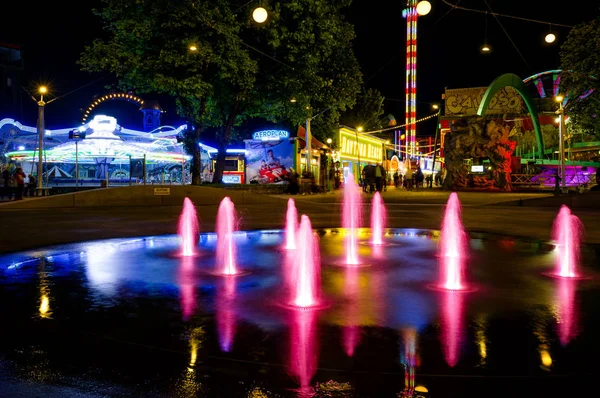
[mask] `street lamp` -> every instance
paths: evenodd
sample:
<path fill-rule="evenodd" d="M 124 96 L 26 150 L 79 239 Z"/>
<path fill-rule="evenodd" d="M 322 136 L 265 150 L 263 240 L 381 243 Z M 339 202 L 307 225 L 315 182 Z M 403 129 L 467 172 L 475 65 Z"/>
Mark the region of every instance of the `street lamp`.
<path fill-rule="evenodd" d="M 356 130 L 356 138 L 357 158 L 357 170 L 358 174 L 357 176 L 360 182 L 361 175 L 360 162 L 360 150 L 358 137 L 358 133 L 363 131 L 363 127 L 362 126 L 358 126 Z"/>
<path fill-rule="evenodd" d="M 252 16 L 255 22 L 259 23 L 263 23 L 267 20 L 268 14 L 266 9 L 262 7 L 257 7 L 253 12 Z"/>
<path fill-rule="evenodd" d="M 438 141 L 440 135 L 441 121 L 441 110 L 439 105 L 437 104 L 433 104 L 432 107 L 434 110 L 438 110 L 437 114 L 437 118 L 436 131 L 434 145 L 433 153 L 432 166 L 432 173 L 435 178 L 435 167 L 437 151 Z"/>
<path fill-rule="evenodd" d="M 430 2 L 425 0 L 419 2 L 416 6 L 416 10 L 419 16 L 423 16 L 428 14 L 431 10 L 432 7 Z"/>
<path fill-rule="evenodd" d="M 561 190 L 564 194 L 566 192 L 565 171 L 564 141 L 564 133 L 565 128 L 564 121 L 564 112 L 563 103 L 564 97 L 561 95 L 556 95 L 555 100 L 559 105 L 559 109 L 555 113 L 559 115 L 559 152 L 561 179 Z"/>
<path fill-rule="evenodd" d="M 46 104 L 44 101 L 43 97 L 48 91 L 47 86 L 41 86 L 37 89 L 40 95 L 40 100 L 37 102 L 38 106 L 38 133 L 39 139 L 38 168 L 38 182 L 37 180 L 38 195 L 42 195 L 42 189 L 43 185 L 42 181 L 43 167 L 43 159 L 44 133 L 45 129 L 44 122 L 44 108 Z"/>
<path fill-rule="evenodd" d="M 331 149 L 332 139 L 328 137 L 326 141 L 329 147 L 329 153 L 327 157 L 327 164 L 326 171 L 327 175 L 326 175 L 328 186 L 328 192 L 331 191 L 331 181 L 330 174 L 332 163 L 332 159 L 330 159 L 332 154 L 332 147 Z"/>

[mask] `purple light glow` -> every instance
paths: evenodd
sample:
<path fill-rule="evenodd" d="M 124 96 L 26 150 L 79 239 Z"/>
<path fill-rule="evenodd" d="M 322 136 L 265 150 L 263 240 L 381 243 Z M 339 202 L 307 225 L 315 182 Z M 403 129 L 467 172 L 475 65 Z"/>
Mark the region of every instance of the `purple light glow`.
<path fill-rule="evenodd" d="M 296 249 L 296 241 L 297 239 L 296 234 L 298 226 L 298 221 L 297 210 L 295 206 L 295 202 L 293 198 L 289 198 L 288 200 L 286 218 L 286 229 L 285 227 L 286 244 L 285 248 L 291 250 Z"/>
<path fill-rule="evenodd" d="M 186 256 L 192 256 L 196 254 L 195 250 L 199 237 L 199 224 L 195 207 L 192 201 L 187 196 L 184 200 L 182 210 L 180 214 L 178 225 L 178 235 L 180 236 L 182 244 L 181 247 L 181 255 Z"/>
<path fill-rule="evenodd" d="M 219 342 L 222 352 L 230 352 L 235 332 L 235 323 L 236 325 L 235 313 L 232 307 L 235 296 L 235 278 L 226 278 L 224 289 L 220 291 L 217 300 L 217 307 L 216 320 L 219 338 Z"/>
<path fill-rule="evenodd" d="M 463 304 L 464 297 L 463 293 L 455 291 L 447 291 L 442 293 L 441 328 L 441 341 L 443 346 L 444 356 L 447 363 L 450 367 L 454 367 L 458 362 L 460 349 L 463 339 L 463 334 L 464 302 Z"/>
<path fill-rule="evenodd" d="M 386 220 L 387 217 L 385 205 L 379 192 L 376 192 L 373 197 L 372 201 L 371 220 L 372 244 L 377 245 L 381 245 L 383 242 L 383 232 L 385 228 Z"/>
<path fill-rule="evenodd" d="M 217 237 L 217 245 L 215 270 L 216 274 L 223 275 L 235 275 L 239 273 L 236 266 L 236 249 L 234 243 L 234 232 L 236 228 L 236 217 L 234 205 L 229 197 L 224 197 L 218 209 L 216 225 Z"/>
<path fill-rule="evenodd" d="M 319 305 L 320 293 L 320 253 L 318 243 L 318 237 L 313 233 L 310 218 L 306 215 L 302 215 L 298 237 L 298 247 L 293 266 L 293 278 L 291 279 L 296 284 L 292 288 L 292 297 L 291 302 L 293 306 L 304 308 L 313 307 Z"/>
<path fill-rule="evenodd" d="M 556 275 L 563 277 L 570 278 L 578 276 L 577 271 L 580 253 L 580 246 L 583 235 L 583 225 L 578 217 L 572 214 L 570 210 L 566 205 L 562 205 L 560 210 L 553 224 L 553 239 L 557 242 Z"/>
<path fill-rule="evenodd" d="M 292 321 L 290 327 L 290 344 L 289 371 L 296 379 L 300 386 L 302 393 L 307 393 L 307 396 L 311 396 L 307 390 L 309 389 L 311 380 L 316 371 L 318 360 L 318 350 L 316 338 L 317 314 L 315 311 L 303 311 L 299 310 L 292 313 Z"/>
<path fill-rule="evenodd" d="M 461 217 L 461 206 L 457 195 L 454 191 L 449 197 L 442 225 L 441 234 L 440 256 L 441 280 L 441 287 L 450 290 L 461 290 L 465 288 L 463 280 L 465 255 L 467 251 L 467 235 L 463 227 Z"/>
<path fill-rule="evenodd" d="M 362 212 L 361 189 L 354 181 L 354 176 L 350 173 L 347 178 L 347 182 L 344 188 L 342 219 L 342 225 L 346 232 L 345 244 L 346 252 L 346 263 L 350 265 L 355 265 L 359 264 L 358 253 L 358 240 L 357 236 Z"/>

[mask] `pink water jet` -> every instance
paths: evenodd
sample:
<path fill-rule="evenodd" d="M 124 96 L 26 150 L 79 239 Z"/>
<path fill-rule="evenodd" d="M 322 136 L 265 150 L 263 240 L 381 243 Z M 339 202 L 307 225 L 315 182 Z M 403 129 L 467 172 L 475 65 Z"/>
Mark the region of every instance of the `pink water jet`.
<path fill-rule="evenodd" d="M 383 244 L 383 236 L 387 217 L 385 205 L 379 192 L 376 192 L 373 197 L 372 201 L 371 214 L 371 224 L 372 240 L 372 244 L 377 245 Z"/>
<path fill-rule="evenodd" d="M 570 278 L 578 276 L 577 270 L 579 261 L 580 251 L 580 245 L 582 241 L 583 233 L 583 225 L 579 218 L 571 213 L 570 209 L 566 205 L 562 205 L 558 214 L 553 223 L 553 238 L 556 242 L 557 255 L 556 260 L 556 275 L 563 277 Z"/>
<path fill-rule="evenodd" d="M 292 295 L 291 304 L 296 307 L 307 308 L 319 305 L 320 295 L 320 253 L 318 243 L 318 237 L 314 234 L 310 220 L 307 215 L 302 215 L 298 235 L 298 246 L 292 270 L 293 276 L 291 279 L 295 285 L 291 290 Z"/>
<path fill-rule="evenodd" d="M 222 290 L 219 291 L 216 302 L 217 302 L 216 319 L 220 347 L 223 352 L 229 352 L 231 349 L 235 333 L 236 320 L 233 305 L 235 297 L 235 278 L 225 278 L 225 285 Z"/>
<path fill-rule="evenodd" d="M 235 275 L 239 273 L 236 264 L 236 249 L 234 241 L 234 233 L 236 229 L 237 220 L 234 205 L 229 197 L 225 197 L 221 202 L 218 209 L 216 222 L 217 242 L 216 256 L 215 273 L 221 275 Z"/>
<path fill-rule="evenodd" d="M 450 367 L 454 367 L 458 362 L 460 349 L 464 336 L 463 322 L 464 314 L 464 305 L 463 301 L 465 296 L 461 292 L 453 291 L 447 291 L 443 293 L 441 307 L 441 341 L 443 348 L 444 356 L 447 363 Z"/>
<path fill-rule="evenodd" d="M 317 319 L 317 312 L 313 311 L 308 311 L 296 310 L 291 314 L 292 320 L 290 327 L 290 351 L 288 369 L 300 385 L 300 391 L 301 395 L 312 396 L 309 392 L 311 379 L 316 372 L 318 360 L 318 349 L 316 337 Z"/>
<path fill-rule="evenodd" d="M 286 244 L 285 248 L 291 250 L 296 249 L 296 243 L 297 237 L 296 235 L 298 227 L 298 219 L 297 210 L 295 206 L 295 202 L 293 198 L 289 198 L 287 203 L 286 222 L 285 234 L 286 240 Z"/>
<path fill-rule="evenodd" d="M 441 232 L 440 255 L 441 283 L 442 288 L 450 290 L 461 290 L 465 288 L 463 279 L 464 275 L 464 265 L 468 244 L 468 236 L 463 226 L 461 218 L 461 206 L 457 195 L 454 191 L 449 197 L 443 220 Z"/>
<path fill-rule="evenodd" d="M 362 211 L 361 189 L 354 181 L 354 176 L 350 173 L 347 178 L 347 183 L 344 187 L 342 217 L 342 225 L 346 232 L 345 243 L 346 259 L 346 263 L 350 265 L 355 265 L 359 264 L 358 253 L 358 229 L 360 224 Z"/>
<path fill-rule="evenodd" d="M 187 196 L 183 203 L 183 207 L 179 217 L 178 226 L 178 234 L 181 239 L 181 255 L 186 256 L 192 256 L 196 254 L 195 250 L 199 237 L 199 224 L 195 207 L 192 201 Z"/>

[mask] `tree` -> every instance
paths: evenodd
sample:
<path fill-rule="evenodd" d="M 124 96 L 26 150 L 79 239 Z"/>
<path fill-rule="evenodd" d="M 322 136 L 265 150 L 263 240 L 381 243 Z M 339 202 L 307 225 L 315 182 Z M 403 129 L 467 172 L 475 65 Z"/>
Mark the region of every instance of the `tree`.
<path fill-rule="evenodd" d="M 389 121 L 387 117 L 384 117 L 384 98 L 377 89 L 369 89 L 363 88 L 353 108 L 343 113 L 341 117 L 341 124 L 354 128 L 361 126 L 366 131 L 380 129 L 387 125 Z"/>
<path fill-rule="evenodd" d="M 194 184 L 200 183 L 200 149 L 197 144 L 199 140 L 204 122 L 207 98 L 213 91 L 210 74 L 214 74 L 214 63 L 219 54 L 215 54 L 214 44 L 227 35 L 207 28 L 203 19 L 190 17 L 195 11 L 214 21 L 227 18 L 220 12 L 228 7 L 218 7 L 228 3 L 224 0 L 204 1 L 196 5 L 189 1 L 174 2 L 167 0 L 143 1 L 132 2 L 127 0 L 103 0 L 104 7 L 93 12 L 102 19 L 107 38 L 96 40 L 82 52 L 79 62 L 83 70 L 91 72 L 109 72 L 118 79 L 116 85 L 123 90 L 133 90 L 139 93 L 151 93 L 168 94 L 175 99 L 179 114 L 196 127 L 185 132 L 184 139 L 193 156 L 192 179 Z M 192 44 L 198 49 L 193 52 L 188 50 Z"/>
<path fill-rule="evenodd" d="M 350 0 L 331 2 L 324 0 L 290 0 L 277 2 L 271 6 L 268 22 L 262 27 L 253 23 L 244 7 L 239 8 L 225 0 L 196 1 L 186 0 L 175 2 L 166 0 L 129 2 L 125 0 L 104 0 L 105 8 L 96 12 L 104 20 L 109 39 L 96 41 L 85 49 L 80 61 L 84 69 L 90 71 L 107 71 L 116 75 L 122 88 L 132 88 L 141 93 L 148 92 L 168 93 L 176 99 L 178 113 L 195 124 L 194 133 L 185 137 L 186 147 L 194 151 L 194 182 L 199 181 L 199 150 L 197 143 L 203 126 L 219 128 L 217 164 L 213 181 L 220 182 L 224 164 L 225 150 L 235 132 L 234 128 L 247 118 L 260 117 L 270 120 L 287 120 L 296 124 L 317 113 L 322 114 L 314 125 L 316 136 L 338 124 L 340 112 L 353 105 L 362 77 L 351 47 L 351 41 L 354 37 L 353 27 L 343 19 L 341 10 L 350 4 Z M 199 49 L 192 54 L 186 50 L 192 42 Z M 299 98 L 297 104 L 289 103 L 292 96 Z"/>
<path fill-rule="evenodd" d="M 573 124 L 584 130 L 593 131 L 597 137 L 600 137 L 600 39 L 600 16 L 593 20 L 577 25 L 571 31 L 560 52 L 562 73 L 561 78 L 561 91 L 570 98 L 564 110 Z"/>

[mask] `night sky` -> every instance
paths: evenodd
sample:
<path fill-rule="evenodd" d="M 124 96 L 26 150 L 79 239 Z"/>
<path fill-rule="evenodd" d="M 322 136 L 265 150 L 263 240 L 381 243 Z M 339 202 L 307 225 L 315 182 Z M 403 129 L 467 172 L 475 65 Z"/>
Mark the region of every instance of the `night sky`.
<path fill-rule="evenodd" d="M 430 114 L 430 102 L 440 102 L 444 87 L 453 88 L 487 86 L 495 77 L 508 72 L 515 73 L 523 78 L 542 71 L 559 68 L 559 50 L 570 29 L 553 26 L 552 30 L 557 36 L 557 41 L 550 46 L 542 40 L 551 28 L 546 25 L 498 17 L 508 36 L 493 16 L 487 14 L 487 42 L 492 46 L 493 52 L 483 56 L 479 50 L 484 41 L 486 15 L 460 10 L 452 10 L 440 0 L 430 0 L 433 8 L 430 14 L 419 18 L 418 63 L 418 118 Z M 32 91 L 38 83 L 48 83 L 55 95 L 65 94 L 95 80 L 97 76 L 80 71 L 76 62 L 84 46 L 101 34 L 100 23 L 90 10 L 101 3 L 97 0 L 77 2 L 35 2 L 35 8 L 30 2 L 22 1 L 9 4 L 11 17 L 4 16 L 0 28 L 0 41 L 21 45 L 25 62 L 22 84 Z M 405 1 L 375 0 L 355 0 L 347 13 L 348 20 L 354 24 L 357 37 L 354 44 L 356 55 L 362 68 L 367 87 L 379 89 L 386 98 L 386 112 L 394 114 L 401 124 L 404 118 L 404 78 L 406 25 L 401 13 Z M 600 14 L 600 7 L 596 1 L 581 1 L 564 4 L 560 9 L 545 0 L 487 0 L 488 4 L 494 12 L 568 25 L 573 25 L 593 19 Z M 106 78 L 48 105 L 46 112 L 47 128 L 61 128 L 79 125 L 82 113 L 95 95 L 105 93 L 104 85 L 112 82 Z M 140 128 L 130 123 L 138 123 L 142 120 L 134 105 L 113 101 L 107 108 L 125 127 Z M 35 125 L 36 105 L 24 95 L 24 114 L 14 116 L 28 125 Z M 462 0 L 459 5 L 486 11 L 486 0 Z M 162 105 L 168 110 L 163 119 L 164 123 L 175 123 L 178 118 L 166 103 Z M 446 0 L 454 4 L 459 0 Z"/>

